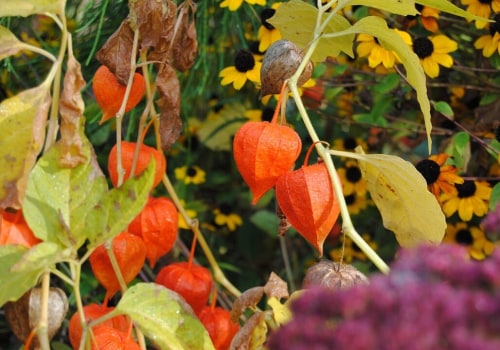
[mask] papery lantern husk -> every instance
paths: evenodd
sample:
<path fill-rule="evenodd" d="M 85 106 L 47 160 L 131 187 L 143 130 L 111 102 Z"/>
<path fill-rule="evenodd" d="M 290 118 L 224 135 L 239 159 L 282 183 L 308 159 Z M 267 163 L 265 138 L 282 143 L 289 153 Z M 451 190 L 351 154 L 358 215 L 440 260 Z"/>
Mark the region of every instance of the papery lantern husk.
<path fill-rule="evenodd" d="M 305 289 L 319 286 L 334 290 L 345 289 L 358 284 L 368 284 L 368 278 L 361 272 L 353 266 L 336 262 L 329 260 L 322 260 L 308 268 L 302 283 L 302 288 Z"/>
<path fill-rule="evenodd" d="M 131 233 L 140 236 L 143 240 L 146 246 L 146 257 L 151 267 L 154 267 L 158 259 L 169 252 L 174 247 L 178 232 L 178 214 L 177 209 L 174 204 L 170 199 L 163 197 L 150 197 L 146 205 L 142 211 L 130 224 L 128 230 Z"/>
<path fill-rule="evenodd" d="M 276 184 L 276 198 L 281 209 L 286 216 L 291 225 L 307 240 L 316 248 L 321 257 L 323 253 L 323 244 L 333 227 L 339 215 L 340 211 L 339 205 L 333 191 L 328 171 L 324 163 L 319 163 L 312 165 L 303 167 L 297 170 L 289 172 L 279 178 Z"/>
<path fill-rule="evenodd" d="M 302 144 L 300 137 L 297 132 L 287 126 L 274 123 L 264 122 L 251 122 L 246 123 L 239 129 L 235 135 L 233 143 L 233 152 L 235 161 L 239 171 L 245 181 L 250 188 L 253 195 L 252 204 L 256 204 L 263 195 L 275 185 L 278 178 L 287 172 L 292 168 L 300 153 Z"/>

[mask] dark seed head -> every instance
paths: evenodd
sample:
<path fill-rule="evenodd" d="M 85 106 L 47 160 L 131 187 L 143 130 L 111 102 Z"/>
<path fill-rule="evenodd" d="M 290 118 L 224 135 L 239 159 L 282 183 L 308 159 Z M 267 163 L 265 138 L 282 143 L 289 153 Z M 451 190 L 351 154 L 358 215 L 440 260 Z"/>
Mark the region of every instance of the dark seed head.
<path fill-rule="evenodd" d="M 235 64 L 235 68 L 240 72 L 244 73 L 254 68 L 255 64 L 255 60 L 251 52 L 247 50 L 240 50 L 236 55 L 234 63 Z"/>
<path fill-rule="evenodd" d="M 470 197 L 474 195 L 476 191 L 476 186 L 474 181 L 470 180 L 466 180 L 463 184 L 455 184 L 456 189 L 457 187 L 458 193 L 458 197 L 461 198 L 466 198 Z"/>
<path fill-rule="evenodd" d="M 272 8 L 267 8 L 262 10 L 260 15 L 261 23 L 266 29 L 271 30 L 276 28 L 266 20 L 270 18 L 275 14 L 276 10 Z"/>
<path fill-rule="evenodd" d="M 434 161 L 429 159 L 425 159 L 421 161 L 416 165 L 416 169 L 422 174 L 425 179 L 427 183 L 427 185 L 433 184 L 438 178 L 440 174 L 440 166 Z"/>
<path fill-rule="evenodd" d="M 433 53 L 434 47 L 432 41 L 426 37 L 422 37 L 415 39 L 413 43 L 413 49 L 415 53 L 421 59 L 423 59 L 429 56 Z"/>
<path fill-rule="evenodd" d="M 455 240 L 458 243 L 462 245 L 468 246 L 472 244 L 473 243 L 473 239 L 472 235 L 470 231 L 466 229 L 461 229 L 456 233 Z"/>
<path fill-rule="evenodd" d="M 360 169 L 356 166 L 351 166 L 346 169 L 346 177 L 348 181 L 352 183 L 356 183 L 361 179 L 362 175 Z"/>

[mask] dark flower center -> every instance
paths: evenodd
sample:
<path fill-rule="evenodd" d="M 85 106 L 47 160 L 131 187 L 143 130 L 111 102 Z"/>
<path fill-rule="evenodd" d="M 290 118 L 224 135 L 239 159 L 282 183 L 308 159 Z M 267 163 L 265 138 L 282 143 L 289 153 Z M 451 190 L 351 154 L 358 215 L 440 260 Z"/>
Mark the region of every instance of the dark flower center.
<path fill-rule="evenodd" d="M 475 182 L 470 180 L 466 180 L 463 184 L 455 184 L 456 189 L 457 187 L 458 193 L 458 197 L 461 198 L 465 198 L 470 197 L 474 195 L 476 191 L 476 187 Z"/>
<path fill-rule="evenodd" d="M 440 166 L 434 161 L 429 159 L 425 159 L 421 161 L 416 165 L 416 169 L 422 174 L 425 179 L 427 183 L 427 185 L 433 184 L 438 178 L 440 174 Z"/>
<path fill-rule="evenodd" d="M 491 4 L 492 2 L 492 0 L 479 0 L 480 3 L 485 4 Z"/>
<path fill-rule="evenodd" d="M 500 123 L 495 126 L 494 131 L 495 137 L 498 142 L 500 142 Z"/>
<path fill-rule="evenodd" d="M 362 176 L 361 172 L 359 168 L 355 166 L 351 166 L 346 169 L 346 177 L 348 181 L 352 183 L 356 183 L 360 180 Z"/>
<path fill-rule="evenodd" d="M 267 9 L 263 9 L 260 14 L 261 23 L 266 29 L 271 30 L 276 28 L 266 20 L 270 18 L 275 14 L 276 10 L 272 8 L 265 8 Z"/>
<path fill-rule="evenodd" d="M 349 205 L 351 205 L 355 203 L 356 202 L 356 198 L 354 193 L 346 196 L 344 196 L 346 204 Z"/>
<path fill-rule="evenodd" d="M 189 177 L 195 177 L 197 173 L 197 172 L 196 168 L 192 167 L 188 167 L 187 172 L 186 170 L 186 175 Z"/>
<path fill-rule="evenodd" d="M 495 33 L 500 33 L 500 14 L 495 14 L 494 18 L 494 22 L 490 23 L 489 31 L 491 36 L 494 36 Z"/>
<path fill-rule="evenodd" d="M 222 203 L 219 208 L 220 212 L 225 215 L 229 215 L 231 212 L 232 207 L 227 203 Z"/>
<path fill-rule="evenodd" d="M 353 150 L 356 148 L 357 144 L 355 138 L 351 137 L 347 137 L 343 139 L 343 145 L 344 149 L 349 150 Z"/>
<path fill-rule="evenodd" d="M 423 59 L 430 56 L 433 52 L 434 48 L 432 41 L 426 37 L 422 37 L 415 39 L 413 45 L 413 49 L 415 53 L 421 59 Z"/>
<path fill-rule="evenodd" d="M 455 240 L 458 243 L 462 245 L 469 246 L 473 243 L 473 239 L 472 235 L 470 231 L 466 229 L 461 229 L 456 233 Z"/>
<path fill-rule="evenodd" d="M 269 121 L 269 123 L 272 119 L 274 114 L 274 109 L 270 107 L 265 107 L 262 111 L 262 118 L 261 116 L 262 121 Z"/>
<path fill-rule="evenodd" d="M 234 63 L 236 68 L 239 72 L 244 73 L 254 68 L 255 64 L 255 60 L 251 52 L 247 50 L 240 50 L 236 55 Z"/>

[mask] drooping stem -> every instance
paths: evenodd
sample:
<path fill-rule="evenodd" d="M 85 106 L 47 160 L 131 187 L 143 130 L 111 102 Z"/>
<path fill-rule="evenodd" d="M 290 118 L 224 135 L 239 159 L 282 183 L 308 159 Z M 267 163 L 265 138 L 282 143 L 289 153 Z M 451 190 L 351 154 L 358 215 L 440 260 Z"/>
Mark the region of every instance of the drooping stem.
<path fill-rule="evenodd" d="M 321 142 L 314 128 L 302 101 L 297 85 L 298 80 L 305 68 L 309 60 L 317 46 L 320 36 L 316 32 L 316 38 L 311 44 L 305 53 L 302 61 L 294 75 L 289 79 L 288 84 L 299 113 L 311 139 L 315 145 L 318 154 L 324 162 L 327 168 L 335 195 L 339 203 L 343 224 L 342 228 L 344 232 L 367 256 L 381 272 L 388 273 L 389 269 L 387 265 L 359 234 L 355 229 L 350 217 L 343 193 L 342 185 L 336 173 L 332 158 L 328 150 Z"/>
<path fill-rule="evenodd" d="M 39 342 L 42 350 L 50 350 L 50 347 L 48 333 L 48 310 L 50 287 L 50 271 L 48 270 L 43 273 L 42 278 L 41 290 L 40 311 L 40 318 L 37 325 L 37 333 Z"/>
<path fill-rule="evenodd" d="M 113 239 L 109 239 L 111 240 L 106 241 L 104 245 L 114 271 L 119 283 L 121 291 L 124 292 L 127 290 L 127 285 L 124 279 L 117 260 L 112 247 L 112 243 Z"/>
<path fill-rule="evenodd" d="M 241 295 L 241 293 L 226 277 L 220 268 L 219 265 L 203 235 L 199 228 L 199 223 L 197 219 L 190 218 L 183 206 L 169 178 L 165 174 L 162 180 L 165 187 L 172 200 L 185 221 L 192 230 L 197 240 L 200 247 L 204 253 L 213 271 L 214 279 L 230 292 L 233 296 L 237 297 Z"/>

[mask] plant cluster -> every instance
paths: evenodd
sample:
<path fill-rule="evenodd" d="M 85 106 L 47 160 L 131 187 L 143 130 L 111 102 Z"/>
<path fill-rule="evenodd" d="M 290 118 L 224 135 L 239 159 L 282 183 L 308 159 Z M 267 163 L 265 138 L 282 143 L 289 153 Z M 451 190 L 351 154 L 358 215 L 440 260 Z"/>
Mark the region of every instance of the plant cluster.
<path fill-rule="evenodd" d="M 499 1 L 369 0 L 290 1 L 256 0 L 137 0 L 133 1 L 3 0 L 0 10 L 0 168 L 10 170 L 0 173 L 0 322 L 8 335 L 9 348 L 74 349 L 256 349 L 298 346 L 369 348 L 391 346 L 414 348 L 456 347 L 464 348 L 497 346 L 498 325 L 491 321 L 497 309 L 498 281 L 494 274 L 499 264 L 500 155 L 499 84 L 494 74 L 500 66 Z M 312 286 L 317 284 L 346 289 L 341 292 L 326 291 Z M 378 314 L 387 314 L 386 323 L 375 323 Z M 429 315 L 432 308 L 442 310 L 439 318 Z M 365 278 L 376 270 L 389 275 Z M 436 291 L 424 304 L 429 288 Z M 320 256 L 332 259 L 314 264 Z"/>

